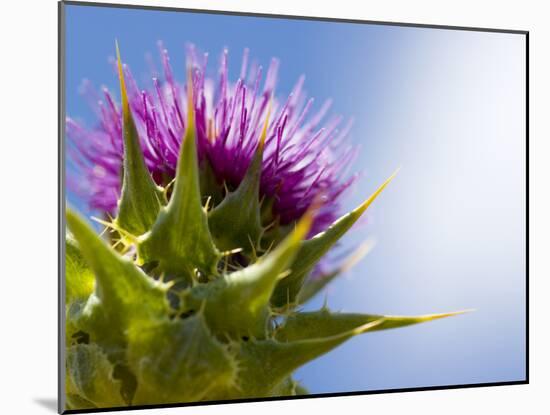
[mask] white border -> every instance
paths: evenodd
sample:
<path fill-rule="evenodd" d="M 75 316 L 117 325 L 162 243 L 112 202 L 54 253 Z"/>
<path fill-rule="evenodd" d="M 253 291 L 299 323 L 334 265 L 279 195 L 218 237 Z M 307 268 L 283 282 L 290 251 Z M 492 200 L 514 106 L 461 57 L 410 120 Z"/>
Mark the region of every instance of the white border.
<path fill-rule="evenodd" d="M 2 321 L 0 378 L 3 389 L 1 408 L 7 413 L 52 413 L 56 392 L 57 363 L 56 359 L 57 203 L 57 7 L 55 0 L 6 1 L 0 14 L 1 70 L 0 102 L 1 126 L 0 164 L 2 185 L 0 204 L 2 284 L 0 302 Z M 538 408 L 548 407 L 550 337 L 548 333 L 549 301 L 544 298 L 550 287 L 550 273 L 545 236 L 549 234 L 550 200 L 547 182 L 549 175 L 548 77 L 550 73 L 549 44 L 550 29 L 544 2 L 528 1 L 413 1 L 359 2 L 355 0 L 341 0 L 328 2 L 280 0 L 260 3 L 251 0 L 201 1 L 120 1 L 121 3 L 329 17 L 526 30 L 530 30 L 531 136 L 530 146 L 531 296 L 531 385 L 318 399 L 154 410 L 158 413 L 177 414 L 278 414 L 283 412 L 353 413 L 420 413 L 424 414 L 495 413 L 503 414 L 536 413 Z"/>

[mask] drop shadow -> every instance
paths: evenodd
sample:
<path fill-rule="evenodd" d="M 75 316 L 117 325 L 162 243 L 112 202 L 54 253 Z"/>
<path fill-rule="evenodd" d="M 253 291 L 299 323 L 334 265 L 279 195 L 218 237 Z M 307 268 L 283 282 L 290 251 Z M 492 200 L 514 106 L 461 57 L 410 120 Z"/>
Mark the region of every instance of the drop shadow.
<path fill-rule="evenodd" d="M 57 399 L 53 398 L 34 398 L 34 402 L 39 405 L 55 413 L 57 413 Z"/>

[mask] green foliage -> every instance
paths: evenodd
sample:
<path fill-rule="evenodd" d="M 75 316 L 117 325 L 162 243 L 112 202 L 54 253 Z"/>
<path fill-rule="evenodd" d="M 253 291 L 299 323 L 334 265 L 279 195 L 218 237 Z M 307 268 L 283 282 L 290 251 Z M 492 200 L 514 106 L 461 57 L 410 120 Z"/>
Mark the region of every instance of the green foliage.
<path fill-rule="evenodd" d="M 66 396 L 69 409 L 84 409 L 136 405 L 304 394 L 308 391 L 291 377 L 297 368 L 330 351 L 355 335 L 425 322 L 449 316 L 453 313 L 412 317 L 341 313 L 334 313 L 325 308 L 315 312 L 302 312 L 296 308 L 321 291 L 335 276 L 349 268 L 371 248 L 364 245 L 338 268 L 318 279 L 307 279 L 316 264 L 352 226 L 393 178 L 389 178 L 369 199 L 316 236 L 306 240 L 317 207 L 313 206 L 298 222 L 283 232 L 268 234 L 263 226 L 259 187 L 263 147 L 268 125 L 267 120 L 254 157 L 243 181 L 233 192 L 200 193 L 215 186 L 212 181 L 199 179 L 206 177 L 207 167 L 198 165 L 193 110 L 188 111 L 186 133 L 181 147 L 173 190 L 167 203 L 166 190 L 158 188 L 147 171 L 126 96 L 125 78 L 118 58 L 124 126 L 124 159 L 123 184 L 118 217 L 111 223 L 105 223 L 121 240 L 104 240 L 76 213 L 67 208 L 66 271 Z M 214 204 L 209 213 L 202 202 L 208 199 Z M 192 108 L 193 93 L 188 88 L 188 108 Z"/>
<path fill-rule="evenodd" d="M 193 106 L 192 88 L 188 88 L 188 116 L 186 133 L 181 146 L 173 192 L 169 202 L 166 208 L 162 208 L 150 231 L 143 235 L 137 244 L 140 260 L 146 263 L 151 262 L 158 263 L 159 269 L 173 279 L 185 281 L 189 283 L 195 282 L 202 276 L 213 278 L 217 276 L 217 264 L 220 258 L 220 254 L 212 239 L 208 225 L 206 213 L 201 203 L 199 176 L 199 170 L 197 158 L 195 124 Z"/>
<path fill-rule="evenodd" d="M 371 240 L 367 240 L 362 244 L 335 269 L 325 274 L 317 275 L 313 278 L 306 279 L 303 283 L 297 294 L 296 299 L 296 304 L 304 304 L 319 293 L 333 280 L 338 276 L 350 269 L 357 263 L 367 254 L 370 252 L 374 244 Z"/>
<path fill-rule="evenodd" d="M 276 307 L 286 307 L 296 305 L 296 298 L 307 276 L 319 261 L 342 237 L 358 220 L 372 203 L 397 174 L 397 171 L 381 185 L 370 197 L 354 210 L 344 215 L 338 219 L 324 231 L 307 240 L 303 241 L 295 261 L 291 266 L 292 272 L 288 277 L 279 283 L 272 298 L 272 304 Z"/>
<path fill-rule="evenodd" d="M 215 334 L 238 338 L 242 336 L 248 337 L 265 338 L 267 334 L 267 326 L 270 314 L 269 301 L 278 280 L 285 277 L 285 273 L 296 254 L 300 242 L 308 232 L 312 220 L 311 213 L 306 213 L 295 229 L 276 249 L 262 257 L 252 265 L 224 276 L 209 284 L 201 284 L 194 287 L 184 294 L 183 301 L 187 312 L 195 310 L 203 304 L 206 319 Z"/>
<path fill-rule="evenodd" d="M 263 231 L 262 227 L 259 194 L 262 162 L 263 150 L 267 133 L 269 110 L 256 151 L 244 179 L 234 192 L 229 192 L 219 205 L 210 212 L 208 219 L 208 224 L 217 245 L 220 249 L 227 251 L 240 248 L 249 253 L 254 253 L 260 248 L 259 244 Z"/>
<path fill-rule="evenodd" d="M 208 395 L 215 396 L 233 387 L 237 374 L 237 366 L 233 355 L 229 353 L 226 346 L 211 335 L 201 312 L 185 318 L 166 319 L 154 322 L 148 327 L 131 330 L 129 334 L 128 357 L 129 364 L 139 380 L 133 404 L 146 404 L 154 402 L 171 403 L 203 400 Z"/>
<path fill-rule="evenodd" d="M 122 101 L 124 158 L 123 165 L 123 182 L 120 200 L 118 206 L 118 215 L 116 219 L 116 224 L 131 235 L 138 236 L 149 230 L 157 216 L 164 198 L 162 191 L 156 186 L 147 169 L 140 146 L 138 133 L 130 111 L 118 45 L 117 46 L 117 59 Z"/>
<path fill-rule="evenodd" d="M 242 362 L 243 370 L 240 379 L 242 379 L 242 389 L 246 390 L 248 395 L 258 397 L 272 396 L 274 391 L 294 370 L 308 362 L 328 352 L 355 335 L 367 332 L 378 325 L 381 321 L 374 321 L 367 324 L 329 336 L 316 335 L 294 341 L 282 342 L 275 339 L 255 340 L 241 343 L 237 355 L 238 360 Z"/>
<path fill-rule="evenodd" d="M 462 312 L 424 315 L 420 316 L 390 316 L 350 313 L 336 313 L 330 312 L 327 307 L 315 312 L 303 312 L 293 314 L 286 319 L 283 325 L 277 329 L 274 336 L 278 341 L 291 342 L 308 339 L 315 337 L 327 337 L 332 336 L 372 323 L 378 323 L 369 330 L 373 331 L 391 329 L 430 321 L 459 314 Z"/>
<path fill-rule="evenodd" d="M 68 373 L 67 392 L 71 397 L 72 406 L 81 405 L 85 402 L 86 408 L 99 407 L 113 407 L 126 405 L 121 394 L 121 381 L 114 378 L 114 367 L 107 357 L 97 345 L 91 344 L 78 344 L 68 348 L 66 357 Z"/>
<path fill-rule="evenodd" d="M 66 300 L 66 305 L 70 305 L 74 302 L 85 301 L 92 293 L 94 289 L 94 284 L 95 278 L 93 273 L 82 256 L 80 249 L 72 236 L 66 234 L 65 249 L 65 278 Z"/>

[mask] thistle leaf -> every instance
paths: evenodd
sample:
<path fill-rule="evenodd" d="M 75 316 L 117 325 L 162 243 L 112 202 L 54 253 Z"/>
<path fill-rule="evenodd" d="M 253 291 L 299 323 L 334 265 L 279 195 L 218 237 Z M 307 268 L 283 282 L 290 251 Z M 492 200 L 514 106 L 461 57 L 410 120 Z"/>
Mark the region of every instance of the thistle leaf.
<path fill-rule="evenodd" d="M 234 338 L 249 337 L 264 338 L 266 334 L 266 324 L 269 313 L 269 301 L 277 282 L 288 268 L 295 256 L 300 243 L 307 233 L 311 225 L 313 213 L 309 210 L 302 218 L 290 235 L 278 245 L 276 249 L 261 257 L 259 261 L 243 269 L 224 276 L 209 284 L 199 284 L 188 291 L 184 297 L 186 312 L 197 310 L 203 303 L 205 317 L 209 326 L 215 334 L 224 334 Z"/>
<path fill-rule="evenodd" d="M 272 391 L 272 396 L 287 396 L 306 395 L 310 393 L 306 389 L 298 382 L 293 379 L 289 376 L 283 380 L 280 384 L 275 386 L 275 387 Z"/>
<path fill-rule="evenodd" d="M 220 254 L 213 242 L 208 225 L 206 214 L 202 206 L 199 179 L 199 170 L 197 158 L 195 120 L 192 92 L 192 88 L 188 87 L 188 113 L 186 133 L 181 146 L 178 161 L 173 193 L 167 206 L 162 209 L 150 232 L 143 236 L 138 243 L 138 251 L 141 261 L 146 262 L 158 261 L 161 269 L 175 279 L 181 278 L 190 282 L 195 278 L 197 271 L 210 277 L 217 274 L 216 266 L 220 258 Z M 192 86 L 192 81 L 187 84 Z"/>
<path fill-rule="evenodd" d="M 90 298 L 86 306 L 88 309 L 96 307 L 99 303 L 111 326 L 122 331 L 130 326 L 148 318 L 165 315 L 169 307 L 166 297 L 167 286 L 157 282 L 146 275 L 129 260 L 121 256 L 104 242 L 80 217 L 71 210 L 67 209 L 66 217 L 68 226 L 78 243 L 83 257 L 95 275 L 96 279 L 95 293 Z"/>
<path fill-rule="evenodd" d="M 316 295 L 328 285 L 333 279 L 342 274 L 351 268 L 357 263 L 366 255 L 371 251 L 374 244 L 371 240 L 369 240 L 362 244 L 347 258 L 343 262 L 343 263 L 334 270 L 325 274 L 311 278 L 305 281 L 299 292 L 296 300 L 298 304 L 304 304 Z"/>
<path fill-rule="evenodd" d="M 66 304 L 67 306 L 76 301 L 85 301 L 94 290 L 94 286 L 95 278 L 93 273 L 88 266 L 85 261 L 76 242 L 72 236 L 66 234 L 65 249 L 65 272 Z"/>
<path fill-rule="evenodd" d="M 456 315 L 464 313 L 465 311 L 438 314 L 434 314 L 414 316 L 390 316 L 348 313 L 334 313 L 325 308 L 314 312 L 302 312 L 293 314 L 288 317 L 283 325 L 276 330 L 274 337 L 281 342 L 290 342 L 313 339 L 320 337 L 334 336 L 365 324 L 368 324 L 376 321 L 380 323 L 369 331 L 376 331 L 402 327 L 426 322 Z"/>
<path fill-rule="evenodd" d="M 269 118 L 269 108 L 257 148 L 243 180 L 235 191 L 228 193 L 221 203 L 212 210 L 208 216 L 209 226 L 217 246 L 220 250 L 229 251 L 240 247 L 247 252 L 257 251 L 262 233 L 262 228 L 259 197 L 263 150 L 267 133 Z"/>
<path fill-rule="evenodd" d="M 147 327 L 129 331 L 128 360 L 138 380 L 138 386 L 133 402 L 135 404 L 148 404 L 198 401 L 209 395 L 215 395 L 219 391 L 231 388 L 235 380 L 237 368 L 234 360 L 226 348 L 212 336 L 206 326 L 202 315 L 199 313 L 193 316 L 171 320 L 162 320 Z"/>
<path fill-rule="evenodd" d="M 124 401 L 120 393 L 121 387 L 121 382 L 113 378 L 114 368 L 106 356 L 97 345 L 79 344 L 67 348 L 67 354 L 66 361 L 68 378 L 67 379 L 67 389 L 68 394 L 73 396 L 73 400 L 79 401 L 80 406 L 85 402 L 95 407 L 114 407 L 127 405 L 129 403 Z"/>
<path fill-rule="evenodd" d="M 257 341 L 250 341 L 241 343 L 237 356 L 241 370 L 239 377 L 241 381 L 240 386 L 247 396 L 262 397 L 271 395 L 279 384 L 297 368 L 314 359 L 328 352 L 352 337 L 359 334 L 372 330 L 380 324 L 383 320 L 376 320 L 329 337 L 306 339 L 289 342 L 282 342 L 272 339 Z M 258 383 L 258 379 L 263 380 Z"/>
<path fill-rule="evenodd" d="M 295 396 L 306 395 L 310 394 L 309 390 L 299 382 L 296 382 L 294 390 L 294 394 Z"/>
<path fill-rule="evenodd" d="M 94 291 L 95 277 L 85 260 L 75 239 L 68 233 L 66 234 L 65 277 L 66 299 L 66 327 L 65 331 L 66 339 L 66 347 L 89 339 L 89 334 L 84 331 L 82 325 L 83 322 L 82 315 L 88 300 L 92 295 Z"/>
<path fill-rule="evenodd" d="M 398 172 L 395 172 L 366 200 L 358 207 L 337 220 L 324 231 L 301 243 L 301 247 L 291 268 L 292 270 L 291 274 L 279 282 L 271 299 L 272 303 L 275 307 L 290 307 L 296 305 L 296 298 L 303 284 L 306 277 L 318 262 L 340 239 L 362 215 L 377 197 L 391 181 Z"/>
<path fill-rule="evenodd" d="M 114 319 L 108 314 L 104 305 L 94 292 L 89 297 L 86 302 L 74 302 L 68 307 L 66 315 L 66 346 L 73 346 L 79 344 L 95 344 L 99 346 L 104 353 L 106 353 L 110 361 L 118 363 L 123 362 L 125 358 L 126 336 L 126 324 L 115 317 Z"/>
<path fill-rule="evenodd" d="M 117 43 L 117 60 L 122 102 L 124 159 L 123 164 L 123 177 L 121 195 L 118 206 L 118 215 L 115 221 L 115 225 L 136 236 L 141 235 L 150 229 L 156 218 L 162 205 L 165 201 L 164 195 L 154 182 L 146 166 L 140 145 L 138 133 L 130 110 L 119 51 Z"/>

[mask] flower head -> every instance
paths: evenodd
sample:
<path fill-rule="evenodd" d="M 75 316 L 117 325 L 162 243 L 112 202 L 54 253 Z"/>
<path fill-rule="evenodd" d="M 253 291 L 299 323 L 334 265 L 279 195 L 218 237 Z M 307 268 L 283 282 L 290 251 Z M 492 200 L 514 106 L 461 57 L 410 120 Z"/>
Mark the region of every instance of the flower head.
<path fill-rule="evenodd" d="M 274 96 L 279 62 L 273 58 L 264 76 L 262 66 L 248 65 L 248 50 L 244 51 L 239 78 L 234 82 L 229 82 L 227 49 L 222 53 L 218 80 L 207 76 L 207 54 L 201 55 L 190 45 L 187 56 L 188 65 L 191 69 L 197 134 L 197 149 L 203 173 L 207 196 L 215 198 L 215 194 L 236 188 L 243 179 L 257 147 L 263 125 L 270 111 L 268 131 L 263 155 L 260 194 L 264 204 L 269 207 L 270 220 L 276 220 L 282 225 L 291 224 L 299 219 L 317 197 L 326 201 L 317 215 L 311 231 L 312 235 L 323 230 L 338 216 L 338 200 L 343 191 L 352 183 L 354 176 L 348 177 L 346 170 L 355 154 L 355 148 L 346 143 L 346 137 L 351 125 L 350 121 L 340 130 L 341 117 L 334 117 L 321 125 L 331 105 L 330 99 L 314 112 L 314 98 L 307 98 L 303 90 L 305 76 L 301 76 L 286 99 L 280 101 Z M 153 178 L 158 184 L 166 186 L 174 179 L 179 149 L 186 127 L 187 104 L 185 97 L 189 82 L 184 84 L 176 82 L 167 52 L 160 44 L 163 78 L 153 77 L 151 87 L 145 90 L 140 89 L 128 66 L 124 65 L 124 74 L 127 81 L 130 106 L 137 128 L 146 164 Z M 88 82 L 84 82 L 83 89 L 98 117 L 98 124 L 90 129 L 67 117 L 67 132 L 70 142 L 69 150 L 73 160 L 80 166 L 81 180 L 77 187 L 87 199 L 90 207 L 114 214 L 116 209 L 121 187 L 121 169 L 123 157 L 122 124 L 121 109 L 110 91 L 104 87 L 101 98 L 97 96 Z"/>

